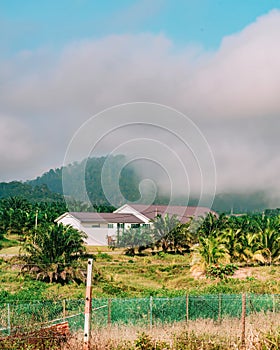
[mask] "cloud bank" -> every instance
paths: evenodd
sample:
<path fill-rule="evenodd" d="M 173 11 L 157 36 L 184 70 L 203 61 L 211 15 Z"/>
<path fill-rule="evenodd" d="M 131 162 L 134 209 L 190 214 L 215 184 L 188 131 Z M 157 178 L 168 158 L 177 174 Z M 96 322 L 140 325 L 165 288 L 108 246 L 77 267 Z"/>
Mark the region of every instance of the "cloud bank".
<path fill-rule="evenodd" d="M 280 194 L 278 175 L 280 168 L 279 146 L 280 114 L 280 48 L 279 44 L 280 22 L 280 11 L 274 10 L 258 19 L 240 32 L 224 38 L 216 52 L 206 52 L 199 45 L 187 46 L 179 51 L 168 37 L 146 33 L 135 35 L 112 35 L 99 39 L 74 42 L 64 48 L 58 53 L 42 48 L 35 51 L 20 52 L 10 60 L 2 59 L 0 63 L 0 120 L 1 134 L 0 147 L 1 181 L 16 179 L 33 178 L 50 168 L 62 165 L 67 146 L 76 130 L 91 116 L 116 104 L 139 101 L 160 103 L 179 110 L 194 121 L 208 140 L 216 162 L 218 191 L 253 189 L 268 189 Z"/>

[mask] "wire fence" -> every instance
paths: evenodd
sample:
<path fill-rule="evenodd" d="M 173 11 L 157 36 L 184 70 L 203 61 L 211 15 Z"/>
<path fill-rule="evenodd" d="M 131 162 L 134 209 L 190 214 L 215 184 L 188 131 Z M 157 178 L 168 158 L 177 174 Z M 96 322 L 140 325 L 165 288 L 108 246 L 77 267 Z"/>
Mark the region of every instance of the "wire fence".
<path fill-rule="evenodd" d="M 92 327 L 105 327 L 108 325 L 128 325 L 151 326 L 160 324 L 194 320 L 201 319 L 212 319 L 217 321 L 221 321 L 225 318 L 241 318 L 242 314 L 242 295 L 222 294 L 212 295 L 195 296 L 191 295 L 169 298 L 150 297 L 146 298 L 100 298 L 92 300 Z M 83 329 L 84 323 L 84 315 L 85 299 L 78 300 L 42 301 L 35 302 L 33 301 L 27 302 L 17 301 L 0 303 L 0 336 L 3 336 L 41 328 L 63 322 L 68 321 L 71 332 Z M 246 315 L 262 312 L 280 313 L 280 295 L 266 295 L 246 294 Z"/>

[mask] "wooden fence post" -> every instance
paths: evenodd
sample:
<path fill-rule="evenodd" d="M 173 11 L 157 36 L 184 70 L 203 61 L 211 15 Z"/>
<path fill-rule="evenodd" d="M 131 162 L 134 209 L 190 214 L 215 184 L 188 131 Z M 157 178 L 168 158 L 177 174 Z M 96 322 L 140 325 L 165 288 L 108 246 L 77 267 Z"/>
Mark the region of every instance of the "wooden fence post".
<path fill-rule="evenodd" d="M 189 320 L 189 296 L 187 293 L 186 298 L 186 321 L 188 324 Z"/>
<path fill-rule="evenodd" d="M 218 298 L 218 322 L 221 323 L 222 319 L 222 297 L 221 293 L 219 293 Z"/>
<path fill-rule="evenodd" d="M 241 336 L 241 349 L 246 349 L 246 342 L 245 338 L 246 332 L 246 293 L 243 293 L 242 296 L 242 306 L 241 323 L 242 327 Z"/>
<path fill-rule="evenodd" d="M 10 309 L 10 305 L 8 302 L 7 307 L 7 321 L 8 335 L 11 335 L 11 322 Z"/>
<path fill-rule="evenodd" d="M 66 300 L 64 299 L 62 300 L 63 312 L 63 320 L 65 323 L 66 315 Z"/>
<path fill-rule="evenodd" d="M 110 297 L 108 300 L 108 320 L 107 318 L 108 325 L 111 325 L 111 303 L 112 301 Z"/>
<path fill-rule="evenodd" d="M 150 329 L 152 328 L 153 324 L 153 298 L 154 297 L 150 296 L 149 308 L 150 322 Z"/>
<path fill-rule="evenodd" d="M 83 350 L 89 350 L 90 348 L 91 328 L 91 319 L 92 299 L 92 271 L 93 259 L 88 259 L 87 274 L 86 296 L 85 303 L 85 312 L 84 333 L 84 343 Z"/>

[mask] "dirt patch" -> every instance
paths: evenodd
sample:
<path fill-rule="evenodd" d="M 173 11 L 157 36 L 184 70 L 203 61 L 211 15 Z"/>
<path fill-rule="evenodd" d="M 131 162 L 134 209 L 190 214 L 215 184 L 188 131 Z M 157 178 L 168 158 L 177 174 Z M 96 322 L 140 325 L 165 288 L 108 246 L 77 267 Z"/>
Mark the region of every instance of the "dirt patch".
<path fill-rule="evenodd" d="M 236 271 L 235 272 L 233 276 L 232 277 L 232 278 L 243 279 L 244 279 L 248 277 L 252 276 L 252 269 L 247 267 L 243 268 L 240 268 Z"/>

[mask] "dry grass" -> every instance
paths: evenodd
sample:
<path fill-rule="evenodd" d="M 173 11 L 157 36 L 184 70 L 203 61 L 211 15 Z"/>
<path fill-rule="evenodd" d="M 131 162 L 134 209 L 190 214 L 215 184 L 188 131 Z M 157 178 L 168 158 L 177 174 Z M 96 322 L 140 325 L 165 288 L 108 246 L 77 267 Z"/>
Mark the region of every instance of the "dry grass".
<path fill-rule="evenodd" d="M 269 333 L 272 337 L 279 337 L 280 314 L 257 314 L 246 318 L 246 347 L 242 349 L 241 342 L 241 321 L 238 319 L 225 319 L 220 323 L 210 320 L 202 320 L 190 321 L 188 324 L 184 323 L 177 323 L 170 325 L 158 325 L 151 328 L 130 326 L 113 326 L 109 328 L 104 328 L 94 329 L 92 333 L 91 350 L 130 350 L 134 349 L 153 350 L 161 350 L 168 349 L 172 350 L 191 349 L 202 349 L 206 350 L 215 349 L 235 349 L 260 350 L 279 349 L 279 347 L 273 347 L 274 340 L 269 339 Z M 68 344 L 64 350 L 73 349 L 77 350 L 82 349 L 83 340 L 81 334 L 77 334 Z"/>
<path fill-rule="evenodd" d="M 21 246 L 15 246 L 11 247 L 7 247 L 0 250 L 0 255 L 6 257 L 4 256 L 9 256 L 18 255 L 20 250 Z"/>

